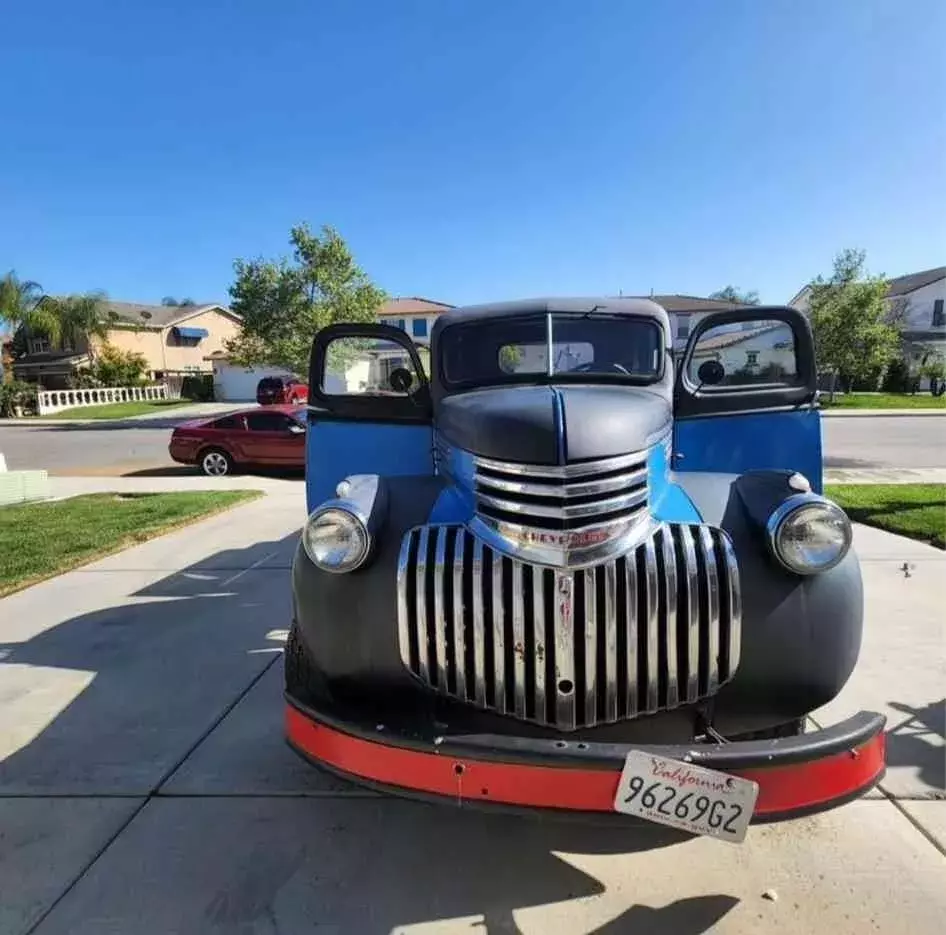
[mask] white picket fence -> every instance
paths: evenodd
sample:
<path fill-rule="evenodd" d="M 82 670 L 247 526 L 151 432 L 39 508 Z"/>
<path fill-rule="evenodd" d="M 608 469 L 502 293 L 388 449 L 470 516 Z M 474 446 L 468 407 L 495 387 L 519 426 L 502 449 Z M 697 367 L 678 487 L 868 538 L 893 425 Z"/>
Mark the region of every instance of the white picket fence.
<path fill-rule="evenodd" d="M 37 395 L 39 415 L 45 415 L 73 408 L 123 402 L 169 399 L 170 395 L 166 383 L 141 387 L 114 387 L 87 389 L 39 391 Z"/>

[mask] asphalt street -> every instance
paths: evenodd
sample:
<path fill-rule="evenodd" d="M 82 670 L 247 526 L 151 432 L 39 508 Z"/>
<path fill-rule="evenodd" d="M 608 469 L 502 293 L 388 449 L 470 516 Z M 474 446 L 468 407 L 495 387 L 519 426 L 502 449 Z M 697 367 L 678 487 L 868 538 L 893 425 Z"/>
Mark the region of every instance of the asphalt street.
<path fill-rule="evenodd" d="M 41 425 L 0 425 L 0 448 L 10 469 L 45 469 L 52 475 L 95 473 L 115 475 L 170 466 L 167 449 L 171 428 L 187 416 L 101 424 Z M 823 420 L 825 464 L 828 468 L 932 468 L 946 466 L 946 416 L 907 416 L 877 417 L 828 417 Z"/>
<path fill-rule="evenodd" d="M 896 537 L 858 527 L 856 545 L 864 566 L 868 616 L 860 667 L 838 699 L 814 718 L 827 725 L 864 706 L 888 714 L 888 774 L 881 788 L 853 803 L 813 817 L 751 828 L 743 845 L 682 837 L 661 828 L 619 829 L 478 813 L 378 796 L 314 769 L 291 753 L 283 742 L 280 658 L 290 611 L 288 570 L 304 508 L 300 485 L 272 483 L 266 498 L 0 600 L 0 934 L 5 935 L 297 933 L 314 931 L 358 935 L 431 935 L 435 933 L 605 935 L 797 933 L 801 935 L 930 935 L 941 930 L 946 907 L 946 793 L 943 773 L 942 552 Z M 82 485 L 114 483 L 104 478 L 80 478 Z"/>

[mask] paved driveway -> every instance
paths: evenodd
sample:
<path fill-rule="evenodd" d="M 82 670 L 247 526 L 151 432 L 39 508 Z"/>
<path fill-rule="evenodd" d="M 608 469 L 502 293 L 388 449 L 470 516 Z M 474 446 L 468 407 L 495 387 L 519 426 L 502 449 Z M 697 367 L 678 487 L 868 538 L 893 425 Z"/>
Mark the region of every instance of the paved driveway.
<path fill-rule="evenodd" d="M 288 568 L 303 507 L 300 486 L 286 484 L 259 501 L 0 601 L 0 933 L 56 933 L 384 933 L 704 933 L 934 933 L 946 912 L 946 803 L 943 799 L 942 615 L 937 599 L 945 567 L 942 554 L 895 537 L 858 530 L 858 547 L 865 561 L 869 618 L 861 667 L 839 700 L 815 716 L 826 722 L 864 705 L 892 714 L 891 769 L 883 790 L 841 809 L 789 824 L 754 827 L 741 848 L 705 839 L 682 840 L 659 829 L 632 832 L 475 814 L 378 797 L 330 778 L 300 762 L 282 743 L 280 651 L 289 615 Z"/>

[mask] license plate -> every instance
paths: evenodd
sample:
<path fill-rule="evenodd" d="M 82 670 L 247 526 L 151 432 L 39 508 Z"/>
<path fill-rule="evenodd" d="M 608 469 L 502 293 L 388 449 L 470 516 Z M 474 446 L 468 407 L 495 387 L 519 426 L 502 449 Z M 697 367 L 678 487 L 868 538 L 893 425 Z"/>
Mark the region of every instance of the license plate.
<path fill-rule="evenodd" d="M 614 803 L 616 811 L 674 827 L 695 834 L 710 836 L 734 843 L 743 842 L 758 794 L 758 783 L 681 761 L 657 756 L 641 751 L 632 751 L 627 754 Z"/>

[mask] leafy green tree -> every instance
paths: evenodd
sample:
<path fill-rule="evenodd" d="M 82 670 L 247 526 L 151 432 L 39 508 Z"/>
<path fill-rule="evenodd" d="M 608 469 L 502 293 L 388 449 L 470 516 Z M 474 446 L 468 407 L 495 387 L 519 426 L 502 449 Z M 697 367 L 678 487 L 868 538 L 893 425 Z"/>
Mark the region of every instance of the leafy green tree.
<path fill-rule="evenodd" d="M 833 402 L 838 374 L 842 373 L 852 380 L 865 379 L 873 372 L 881 370 L 896 357 L 900 343 L 899 331 L 891 321 L 891 312 L 885 300 L 889 282 L 882 276 L 869 276 L 865 270 L 865 252 L 860 250 L 846 249 L 836 256 L 831 277 L 827 280 L 820 276 L 810 285 L 809 312 L 819 367 L 832 373 L 831 398 Z"/>
<path fill-rule="evenodd" d="M 739 305 L 760 305 L 760 300 L 759 295 L 757 291 L 748 291 L 744 292 L 737 288 L 731 285 L 727 285 L 726 287 L 710 294 L 709 298 L 715 300 L 727 302 Z"/>
<path fill-rule="evenodd" d="M 192 299 L 188 297 L 180 300 L 172 296 L 165 296 L 161 301 L 161 305 L 169 307 L 194 307 L 197 303 Z"/>
<path fill-rule="evenodd" d="M 374 322 L 386 295 L 374 285 L 356 263 L 346 243 L 333 228 L 324 225 L 320 235 L 314 235 L 306 224 L 292 227 L 290 236 L 293 253 L 292 259 L 270 260 L 237 260 L 234 265 L 235 280 L 230 289 L 231 307 L 243 320 L 241 334 L 228 342 L 227 349 L 234 361 L 245 366 L 262 365 L 282 366 L 297 373 L 306 373 L 312 339 L 319 329 L 336 322 Z M 344 361 L 332 360 L 333 366 L 344 366 Z M 346 342 L 332 342 L 340 348 Z"/>

